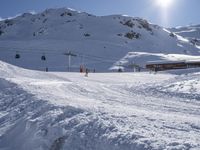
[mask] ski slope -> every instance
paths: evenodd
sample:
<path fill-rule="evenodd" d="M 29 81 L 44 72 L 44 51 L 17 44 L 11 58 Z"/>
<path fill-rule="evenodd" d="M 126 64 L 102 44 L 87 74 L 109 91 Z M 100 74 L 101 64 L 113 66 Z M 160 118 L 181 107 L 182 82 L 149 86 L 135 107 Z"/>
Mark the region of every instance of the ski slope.
<path fill-rule="evenodd" d="M 88 77 L 78 73 L 68 73 L 58 72 L 50 73 L 28 70 L 13 66 L 0 61 L 0 150 L 11 150 L 15 149 L 26 150 L 65 150 L 124 150 L 165 149 L 178 149 L 182 150 L 191 149 L 195 150 L 200 149 L 200 119 L 199 82 L 200 80 L 199 73 L 186 74 L 178 75 L 166 73 L 153 74 L 145 73 L 89 73 Z M 185 90 L 177 90 L 180 84 L 183 84 Z M 188 93 L 191 95 L 187 97 L 182 97 L 180 93 Z M 189 91 L 196 89 L 195 95 Z M 184 86 L 189 83 L 190 86 Z"/>

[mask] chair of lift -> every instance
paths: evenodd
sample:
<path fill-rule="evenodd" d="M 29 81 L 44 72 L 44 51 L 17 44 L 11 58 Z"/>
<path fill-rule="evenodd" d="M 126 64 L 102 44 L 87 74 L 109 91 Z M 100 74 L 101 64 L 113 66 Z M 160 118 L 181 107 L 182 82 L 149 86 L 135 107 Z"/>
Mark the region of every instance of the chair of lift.
<path fill-rule="evenodd" d="M 15 58 L 15 59 L 19 59 L 20 58 L 20 54 L 18 53 L 16 53 Z"/>
<path fill-rule="evenodd" d="M 41 58 L 41 60 L 45 61 L 46 59 L 45 55 L 42 55 Z"/>

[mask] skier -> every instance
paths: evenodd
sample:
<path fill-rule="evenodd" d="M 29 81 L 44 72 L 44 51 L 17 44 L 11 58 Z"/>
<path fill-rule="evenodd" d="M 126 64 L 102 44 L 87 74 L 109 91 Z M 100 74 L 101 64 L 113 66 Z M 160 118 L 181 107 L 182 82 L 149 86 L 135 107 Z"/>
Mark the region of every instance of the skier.
<path fill-rule="evenodd" d="M 88 77 L 89 70 L 90 69 L 86 68 L 85 75 L 85 77 Z"/>
<path fill-rule="evenodd" d="M 80 69 L 80 73 L 83 73 L 83 66 L 81 64 Z"/>
<path fill-rule="evenodd" d="M 118 72 L 122 72 L 122 69 L 120 68 L 119 67 Z"/>
<path fill-rule="evenodd" d="M 139 68 L 138 66 L 138 72 L 142 71 L 141 70 L 140 66 Z"/>
<path fill-rule="evenodd" d="M 155 69 L 155 75 L 158 71 L 158 68 L 156 66 Z"/>

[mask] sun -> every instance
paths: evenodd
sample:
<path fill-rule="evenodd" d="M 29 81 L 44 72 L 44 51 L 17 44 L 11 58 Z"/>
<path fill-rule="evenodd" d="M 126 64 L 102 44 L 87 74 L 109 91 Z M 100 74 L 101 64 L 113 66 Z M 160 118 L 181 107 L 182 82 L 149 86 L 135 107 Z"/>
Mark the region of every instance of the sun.
<path fill-rule="evenodd" d="M 170 6 L 173 2 L 175 0 L 156 0 L 156 4 L 160 7 L 165 8 L 171 7 Z"/>

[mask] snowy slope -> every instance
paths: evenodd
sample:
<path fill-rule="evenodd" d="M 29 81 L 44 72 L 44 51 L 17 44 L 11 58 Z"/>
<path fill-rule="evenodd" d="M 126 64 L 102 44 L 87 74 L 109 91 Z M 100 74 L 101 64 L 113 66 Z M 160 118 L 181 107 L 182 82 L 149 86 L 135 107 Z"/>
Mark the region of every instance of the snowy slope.
<path fill-rule="evenodd" d="M 164 88 L 170 90 L 168 84 L 174 84 L 179 85 L 176 79 L 180 79 L 180 82 L 187 82 L 190 76 L 184 75 L 180 76 L 167 74 L 159 74 L 137 73 L 133 74 L 125 73 L 120 74 L 116 73 L 111 73 L 89 74 L 88 78 L 82 74 L 76 73 L 46 73 L 22 69 L 2 62 L 0 62 L 0 134 L 0 150 L 11 150 L 15 149 L 26 150 L 65 150 L 129 150 L 160 149 L 179 149 L 200 149 L 200 145 L 199 141 L 200 137 L 200 108 L 199 97 L 194 97 L 186 98 L 163 92 Z M 199 78 L 198 74 L 192 74 L 194 80 L 198 82 Z"/>
<path fill-rule="evenodd" d="M 100 16 L 96 16 L 82 12 L 75 11 L 70 9 L 63 8 L 59 9 L 50 9 L 38 14 L 34 14 L 27 13 L 9 20 L 0 21 L 0 59 L 10 63 L 30 69 L 43 70 L 48 67 L 50 71 L 66 71 L 68 68 L 68 57 L 62 54 L 70 51 L 78 56 L 72 58 L 72 66 L 71 70 L 78 71 L 80 65 L 83 64 L 90 69 L 96 69 L 96 71 L 107 71 L 118 61 L 124 57 L 130 52 L 144 52 L 153 53 L 176 54 L 199 55 L 199 48 L 191 44 L 190 41 L 182 37 L 172 33 L 157 25 L 150 24 L 146 20 L 139 18 L 134 18 L 122 15 Z M 14 58 L 16 53 L 20 54 L 21 58 L 17 60 Z M 41 55 L 45 55 L 47 59 L 46 61 L 41 61 Z"/>
<path fill-rule="evenodd" d="M 184 61 L 188 60 L 195 61 L 200 61 L 200 56 L 195 56 L 183 54 L 168 54 L 158 53 L 140 52 L 129 52 L 127 55 L 115 63 L 115 65 L 110 69 L 114 69 L 120 66 L 124 66 L 120 68 L 122 68 L 126 71 L 133 71 L 133 65 L 138 65 L 140 66 L 142 70 L 146 70 L 145 66 L 147 65 L 145 64 L 151 63 L 152 60 L 157 61 L 165 61 L 163 62 L 170 61 L 170 62 L 177 61 Z M 186 72 L 184 69 L 183 73 Z M 131 66 L 132 64 L 132 68 Z"/>
<path fill-rule="evenodd" d="M 181 27 L 171 28 L 170 31 L 174 32 L 181 35 L 181 36 L 186 37 L 194 38 L 195 37 L 199 39 L 200 37 L 200 25 L 187 25 L 189 26 Z"/>
<path fill-rule="evenodd" d="M 179 27 L 168 29 L 171 31 L 175 33 L 184 37 L 185 38 L 186 38 L 191 41 L 191 42 L 194 46 L 196 44 L 198 48 L 200 45 L 200 25 L 188 25 L 190 26 L 183 27 Z"/>

